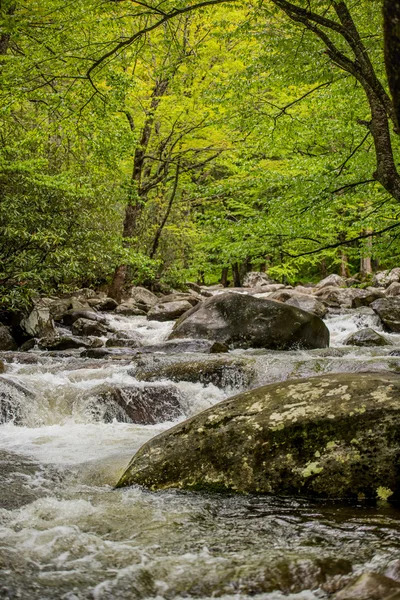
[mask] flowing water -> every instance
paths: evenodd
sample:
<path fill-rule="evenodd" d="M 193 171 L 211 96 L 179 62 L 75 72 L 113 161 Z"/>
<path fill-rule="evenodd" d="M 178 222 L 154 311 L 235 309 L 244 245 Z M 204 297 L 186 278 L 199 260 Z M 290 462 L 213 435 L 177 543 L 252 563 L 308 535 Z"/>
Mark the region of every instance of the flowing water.
<path fill-rule="evenodd" d="M 10 390 L 10 415 L 16 418 L 0 426 L 0 598 L 37 599 L 94 600 L 196 597 L 288 599 L 304 600 L 328 597 L 354 575 L 365 571 L 385 572 L 400 555 L 400 512 L 388 506 L 356 506 L 272 497 L 240 497 L 177 492 L 151 493 L 138 487 L 114 491 L 113 486 L 136 450 L 147 440 L 174 424 L 170 421 L 145 426 L 110 419 L 107 423 L 93 407 L 100 388 L 133 385 L 144 389 L 148 384 L 135 380 L 135 362 L 143 366 L 143 356 L 139 359 L 122 354 L 106 360 L 82 359 L 78 350 L 61 353 L 32 351 L 28 353 L 5 353 L 0 357 L 7 362 L 7 372 L 3 379 L 18 384 Z M 247 361 L 252 371 L 252 383 L 228 375 L 219 385 L 184 382 L 173 383 L 178 389 L 182 420 L 243 389 L 265 383 L 329 372 L 385 370 L 400 372 L 400 358 L 389 354 L 395 347 L 359 349 L 342 346 L 347 334 L 365 326 L 379 327 L 373 312 L 363 308 L 331 316 L 326 320 L 331 331 L 332 347 L 326 350 L 279 352 L 257 351 L 233 351 L 229 356 Z M 156 344 L 167 337 L 172 325 L 146 321 L 143 317 L 107 317 L 112 327 L 139 337 L 144 344 Z M 164 364 L 191 359 L 199 360 L 199 355 L 167 356 L 160 354 L 147 357 L 147 364 Z M 389 340 L 400 350 L 400 336 L 392 335 Z M 164 386 L 168 381 L 158 381 L 155 385 Z"/>

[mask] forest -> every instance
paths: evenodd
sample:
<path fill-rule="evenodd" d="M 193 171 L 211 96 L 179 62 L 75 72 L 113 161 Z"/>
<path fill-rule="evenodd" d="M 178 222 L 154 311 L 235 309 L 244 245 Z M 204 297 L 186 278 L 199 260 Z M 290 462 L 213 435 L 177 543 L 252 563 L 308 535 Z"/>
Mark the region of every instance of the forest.
<path fill-rule="evenodd" d="M 373 270 L 398 266 L 400 178 L 398 170 L 399 130 L 396 124 L 397 78 L 394 72 L 391 100 L 385 67 L 382 1 L 281 0 L 247 1 L 205 0 L 197 3 L 124 0 L 29 0 L 1 0 L 0 75 L 1 81 L 0 304 L 7 309 L 25 308 L 35 296 L 69 291 L 81 287 L 109 286 L 109 294 L 118 300 L 127 284 L 144 285 L 155 291 L 182 287 L 186 281 L 239 286 L 248 270 L 267 271 L 274 279 L 288 283 L 315 281 L 332 272 L 366 281 Z M 386 52 L 389 73 L 399 55 L 396 45 Z M 397 32 L 387 19 L 387 36 L 396 38 Z M 387 2 L 392 17 L 397 3 Z"/>

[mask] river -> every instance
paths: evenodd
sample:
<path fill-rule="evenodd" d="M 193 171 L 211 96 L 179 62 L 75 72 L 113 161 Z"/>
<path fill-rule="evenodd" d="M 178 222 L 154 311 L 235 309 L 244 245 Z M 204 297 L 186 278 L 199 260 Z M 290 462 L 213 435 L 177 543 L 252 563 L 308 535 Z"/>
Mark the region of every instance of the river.
<path fill-rule="evenodd" d="M 129 360 L 80 358 L 78 350 L 58 353 L 34 351 L 27 353 L 0 353 L 7 366 L 6 376 L 33 393 L 15 400 L 20 402 L 21 424 L 10 422 L 0 425 L 0 598 L 82 600 L 198 598 L 245 598 L 307 600 L 328 597 L 354 574 L 370 571 L 384 573 L 400 555 L 400 511 L 387 505 L 351 505 L 272 497 L 211 495 L 177 492 L 151 493 L 137 487 L 114 491 L 113 486 L 136 450 L 147 440 L 174 424 L 170 421 L 144 426 L 121 422 L 102 422 L 90 401 L 91 393 L 103 385 L 147 385 L 135 380 Z M 342 346 L 346 335 L 368 325 L 378 329 L 377 319 L 367 308 L 332 314 L 326 321 L 331 333 L 331 348 L 327 350 L 279 352 L 259 351 L 233 351 L 230 355 L 252 360 L 257 375 L 253 385 L 329 372 L 385 370 L 400 371 L 400 357 L 388 355 L 393 348 L 356 349 Z M 177 382 L 182 403 L 182 420 L 242 390 L 239 381 L 227 379 L 222 386 Z M 173 324 L 148 321 L 143 317 L 120 317 L 104 315 L 115 329 L 137 334 L 145 345 L 165 340 Z M 392 342 L 400 349 L 400 336 L 391 335 Z M 167 360 L 189 359 L 191 354 Z"/>

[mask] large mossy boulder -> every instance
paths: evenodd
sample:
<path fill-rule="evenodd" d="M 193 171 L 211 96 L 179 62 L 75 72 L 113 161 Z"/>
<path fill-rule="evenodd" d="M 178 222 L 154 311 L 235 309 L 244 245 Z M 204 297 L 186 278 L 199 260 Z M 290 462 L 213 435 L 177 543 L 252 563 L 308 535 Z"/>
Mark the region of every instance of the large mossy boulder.
<path fill-rule="evenodd" d="M 261 493 L 331 498 L 400 500 L 400 376 L 389 374 L 365 373 L 330 375 L 269 385 L 240 394 L 224 401 L 165 432 L 146 443 L 134 457 L 119 482 L 118 487 L 140 484 L 154 490 L 170 488 L 247 493 Z"/>
<path fill-rule="evenodd" d="M 194 307 L 183 315 L 176 323 L 169 339 L 181 338 L 210 339 L 226 344 L 233 348 L 242 348 L 257 347 L 280 350 L 299 348 L 311 349 L 327 347 L 329 343 L 329 331 L 324 323 L 319 317 L 295 307 L 265 299 L 256 298 L 248 295 L 232 293 L 224 293 L 211 298 Z"/>

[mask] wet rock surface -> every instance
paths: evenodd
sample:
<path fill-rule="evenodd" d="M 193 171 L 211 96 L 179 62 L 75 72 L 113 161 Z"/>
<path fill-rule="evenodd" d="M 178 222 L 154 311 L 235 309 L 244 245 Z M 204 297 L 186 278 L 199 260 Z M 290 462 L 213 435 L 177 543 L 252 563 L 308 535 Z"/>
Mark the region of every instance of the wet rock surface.
<path fill-rule="evenodd" d="M 97 419 L 109 423 L 115 420 L 121 422 L 149 425 L 177 419 L 182 413 L 182 399 L 178 389 L 174 385 L 152 384 L 145 385 L 115 386 L 102 387 L 90 392 L 90 399 L 87 405 L 87 410 Z"/>
<path fill-rule="evenodd" d="M 364 346 L 383 346 L 392 345 L 392 342 L 382 335 L 378 333 L 371 328 L 365 328 L 358 331 L 352 334 L 344 340 L 345 345 Z"/>
<path fill-rule="evenodd" d="M 227 400 L 160 435 L 144 445 L 133 459 L 118 485 L 122 486 L 137 483 L 153 489 L 176 488 L 301 495 L 314 497 L 387 499 L 400 502 L 400 475 L 398 468 L 400 453 L 400 378 L 394 375 L 366 374 L 352 375 L 342 374 L 276 384 L 249 391 Z"/>

